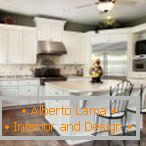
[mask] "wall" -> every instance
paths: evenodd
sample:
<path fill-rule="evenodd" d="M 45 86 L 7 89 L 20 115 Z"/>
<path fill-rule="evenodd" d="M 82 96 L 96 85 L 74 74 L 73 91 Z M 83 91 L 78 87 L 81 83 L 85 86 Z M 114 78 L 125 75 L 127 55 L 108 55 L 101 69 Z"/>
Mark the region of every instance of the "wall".
<path fill-rule="evenodd" d="M 31 26 L 35 26 L 35 23 L 33 19 L 35 17 L 31 16 L 21 15 L 19 14 L 6 12 L 4 11 L 0 11 L 0 22 L 2 22 L 4 17 L 9 16 L 13 17 L 16 21 L 17 24 L 20 25 Z M 82 32 L 86 32 L 92 30 L 96 30 L 96 26 L 89 25 L 76 23 L 72 22 L 68 22 L 65 26 L 65 30 L 75 31 Z M 43 17 L 49 18 L 51 17 L 47 17 L 45 16 Z"/>
<path fill-rule="evenodd" d="M 128 22 L 126 23 L 130 26 L 140 25 L 138 24 L 146 23 L 146 16 L 142 16 L 144 17 L 140 17 L 130 22 Z"/>

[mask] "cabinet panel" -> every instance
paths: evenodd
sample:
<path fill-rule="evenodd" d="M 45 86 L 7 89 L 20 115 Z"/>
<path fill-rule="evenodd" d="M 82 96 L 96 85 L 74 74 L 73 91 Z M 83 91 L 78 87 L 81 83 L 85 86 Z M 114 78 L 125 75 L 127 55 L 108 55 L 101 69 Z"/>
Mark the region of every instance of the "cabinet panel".
<path fill-rule="evenodd" d="M 8 56 L 8 63 L 13 64 L 20 64 L 21 60 L 22 44 L 22 32 L 16 30 L 12 30 L 10 31 L 9 32 L 7 42 L 9 44 L 8 46 L 8 50 L 7 54 Z"/>
<path fill-rule="evenodd" d="M 102 43 L 108 43 L 121 42 L 129 40 L 128 39 L 128 34 L 105 34 L 107 35 L 103 34 L 97 34 L 91 37 L 91 44 L 94 45 Z"/>
<path fill-rule="evenodd" d="M 2 87 L 0 91 L 0 95 L 3 96 L 17 96 L 18 90 L 17 88 L 7 87 Z"/>
<path fill-rule="evenodd" d="M 62 40 L 62 34 L 63 33 L 62 29 L 63 31 L 62 26 L 58 25 L 51 25 L 51 40 L 56 41 L 57 41 L 61 42 Z"/>
<path fill-rule="evenodd" d="M 85 64 L 86 56 L 86 51 L 85 38 L 83 33 L 68 32 L 64 32 L 63 37 L 63 41 L 65 45 L 67 50 L 67 54 L 62 56 L 61 59 L 61 63 L 64 64 Z"/>
<path fill-rule="evenodd" d="M 37 47 L 37 37 L 35 32 L 23 32 L 23 42 L 22 57 L 22 63 L 25 64 L 34 64 L 36 63 Z"/>
<path fill-rule="evenodd" d="M 40 84 L 40 80 L 36 80 L 38 79 L 34 80 L 23 80 L 19 81 L 19 86 L 31 86 L 29 85 L 33 86 L 34 85 L 39 86 Z"/>
<path fill-rule="evenodd" d="M 6 62 L 6 57 L 7 49 L 6 36 L 7 34 L 5 30 L 0 30 L 0 64 L 5 64 Z"/>
<path fill-rule="evenodd" d="M 38 96 L 38 90 L 39 90 L 38 86 L 20 86 L 19 89 L 19 95 L 22 96 Z"/>

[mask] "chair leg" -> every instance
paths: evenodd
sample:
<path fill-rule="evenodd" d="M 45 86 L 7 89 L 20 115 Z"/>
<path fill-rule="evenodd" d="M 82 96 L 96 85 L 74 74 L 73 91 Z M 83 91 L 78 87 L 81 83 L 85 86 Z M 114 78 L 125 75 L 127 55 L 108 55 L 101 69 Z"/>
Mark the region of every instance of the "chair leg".
<path fill-rule="evenodd" d="M 141 141 L 139 139 L 138 144 L 138 146 L 141 146 Z"/>
<path fill-rule="evenodd" d="M 108 146 L 111 146 L 111 140 L 108 140 Z M 111 119 L 109 119 L 108 123 L 111 127 Z M 111 128 L 108 132 L 109 136 L 111 135 L 111 130 L 110 132 Z"/>
<path fill-rule="evenodd" d="M 97 114 L 96 119 L 96 124 L 99 124 L 99 116 Z M 97 130 L 99 129 L 96 129 L 95 135 L 96 137 L 98 133 Z M 96 140 L 94 140 L 93 145 L 94 146 L 95 146 L 96 142 Z"/>
<path fill-rule="evenodd" d="M 125 137 L 125 119 L 124 122 L 122 117 L 121 119 L 122 131 L 122 132 Z M 126 146 L 126 140 L 123 140 L 123 142 L 124 146 Z"/>
<path fill-rule="evenodd" d="M 93 146 L 95 146 L 96 142 L 96 140 L 93 141 Z"/>
<path fill-rule="evenodd" d="M 96 119 L 96 124 L 99 124 L 99 116 L 97 114 Z M 96 129 L 95 135 L 96 137 L 98 133 L 98 129 Z"/>

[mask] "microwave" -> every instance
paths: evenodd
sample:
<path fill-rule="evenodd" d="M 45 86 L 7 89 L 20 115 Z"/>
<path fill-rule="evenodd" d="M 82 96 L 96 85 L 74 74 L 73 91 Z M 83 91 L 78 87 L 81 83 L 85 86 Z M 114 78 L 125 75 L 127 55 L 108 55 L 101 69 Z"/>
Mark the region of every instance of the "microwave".
<path fill-rule="evenodd" d="M 142 57 L 146 56 L 146 40 L 138 40 L 135 45 L 135 55 L 137 56 L 141 56 Z"/>
<path fill-rule="evenodd" d="M 146 58 L 142 58 L 144 59 L 134 59 L 133 62 L 133 71 L 140 72 L 146 72 Z"/>

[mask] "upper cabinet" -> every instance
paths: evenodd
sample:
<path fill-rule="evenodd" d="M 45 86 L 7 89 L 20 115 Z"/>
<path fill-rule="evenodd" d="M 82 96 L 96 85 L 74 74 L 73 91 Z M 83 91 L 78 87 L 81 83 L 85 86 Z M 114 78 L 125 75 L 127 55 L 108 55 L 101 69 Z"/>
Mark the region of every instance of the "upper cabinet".
<path fill-rule="evenodd" d="M 36 63 L 37 47 L 37 36 L 36 29 L 34 28 L 17 26 L 5 25 L 0 25 L 0 64 L 34 64 Z"/>
<path fill-rule="evenodd" d="M 131 29 L 129 28 L 125 28 L 127 29 L 119 29 L 103 30 L 98 32 L 100 33 L 95 33 L 91 34 L 91 44 L 93 45 L 101 43 L 108 43 L 123 42 L 127 42 L 128 40 L 129 34 Z"/>
<path fill-rule="evenodd" d="M 24 31 L 23 34 L 23 39 L 22 39 L 23 41 L 22 58 L 21 58 L 23 63 L 26 64 L 36 64 L 37 48 L 37 36 L 35 31 Z"/>
<path fill-rule="evenodd" d="M 22 45 L 22 36 L 23 36 L 22 32 L 21 32 L 17 30 L 8 30 L 7 33 L 7 63 L 12 64 L 19 64 L 17 63 L 21 62 L 21 59 L 22 55 L 21 57 Z"/>
<path fill-rule="evenodd" d="M 7 52 L 7 37 L 6 39 L 7 35 L 6 31 L 2 29 L 2 31 L 0 28 L 0 64 L 2 64 L 6 63 L 6 58 L 7 60 L 6 56 Z"/>
<path fill-rule="evenodd" d="M 37 28 L 38 34 L 38 40 L 56 41 L 57 41 L 61 42 L 62 40 L 64 28 L 64 26 L 66 22 L 67 21 L 59 20 L 49 19 L 36 17 L 35 20 Z"/>
<path fill-rule="evenodd" d="M 61 57 L 61 64 L 85 64 L 86 58 L 86 44 L 85 35 L 84 33 L 72 32 L 68 31 L 64 31 L 63 36 L 63 42 L 67 50 L 67 54 L 62 56 Z"/>

